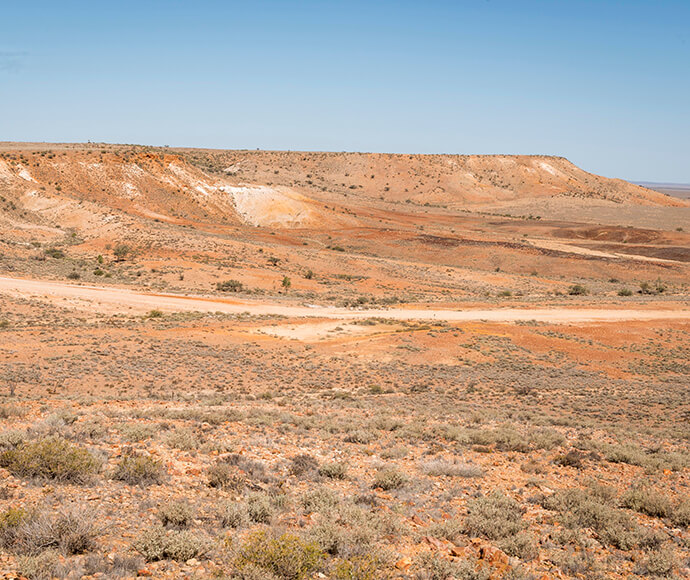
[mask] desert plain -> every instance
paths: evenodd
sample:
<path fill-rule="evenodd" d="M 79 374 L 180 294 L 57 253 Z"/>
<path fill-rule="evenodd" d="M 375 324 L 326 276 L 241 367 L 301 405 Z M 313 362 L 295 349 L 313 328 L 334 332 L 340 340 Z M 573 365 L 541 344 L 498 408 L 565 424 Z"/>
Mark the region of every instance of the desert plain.
<path fill-rule="evenodd" d="M 0 152 L 0 570 L 5 578 L 431 579 L 690 578 L 690 201 L 588 172 L 559 157 L 423 155 L 212 150 L 101 144 L 1 143 Z"/>

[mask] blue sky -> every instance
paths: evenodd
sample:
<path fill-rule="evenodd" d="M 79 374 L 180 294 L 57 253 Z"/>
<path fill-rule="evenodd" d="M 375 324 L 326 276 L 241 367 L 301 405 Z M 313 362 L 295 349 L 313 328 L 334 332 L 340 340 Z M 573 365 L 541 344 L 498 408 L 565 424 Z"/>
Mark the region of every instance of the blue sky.
<path fill-rule="evenodd" d="M 498 1 L 268 1 L 49 1 L 15 2 L 0 0 L 0 139 L 28 141 L 96 141 L 206 147 L 442 153 L 533 153 L 562 155 L 594 173 L 636 180 L 690 182 L 690 1 Z"/>

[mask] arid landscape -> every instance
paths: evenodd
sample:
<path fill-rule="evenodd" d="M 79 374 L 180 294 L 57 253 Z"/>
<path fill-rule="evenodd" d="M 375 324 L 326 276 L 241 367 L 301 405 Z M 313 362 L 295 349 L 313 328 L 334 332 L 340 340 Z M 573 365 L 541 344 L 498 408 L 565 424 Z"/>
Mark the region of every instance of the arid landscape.
<path fill-rule="evenodd" d="M 101 144 L 0 143 L 0 574 L 8 578 L 199 578 L 364 580 L 415 578 L 423 580 L 690 578 L 690 200 L 590 173 L 559 156 L 429 155 L 197 149 Z"/>

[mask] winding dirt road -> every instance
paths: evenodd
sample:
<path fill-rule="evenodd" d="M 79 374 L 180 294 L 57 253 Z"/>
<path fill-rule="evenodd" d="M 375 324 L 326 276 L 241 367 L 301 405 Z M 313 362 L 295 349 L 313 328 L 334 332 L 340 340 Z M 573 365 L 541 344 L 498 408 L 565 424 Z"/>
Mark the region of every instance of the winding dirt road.
<path fill-rule="evenodd" d="M 424 320 L 511 322 L 531 320 L 543 322 L 564 323 L 662 320 L 690 320 L 690 309 L 653 309 L 529 308 L 501 308 L 456 310 L 391 308 L 385 309 L 352 310 L 343 308 L 311 306 L 295 306 L 262 302 L 234 300 L 217 297 L 189 296 L 149 293 L 123 288 L 104 287 L 4 277 L 0 277 L 0 293 L 20 297 L 41 299 L 60 306 L 92 312 L 96 310 L 104 313 L 145 313 L 155 309 L 167 312 L 219 312 L 231 314 L 274 315 L 303 318 L 358 319 L 377 317 L 400 320 Z"/>

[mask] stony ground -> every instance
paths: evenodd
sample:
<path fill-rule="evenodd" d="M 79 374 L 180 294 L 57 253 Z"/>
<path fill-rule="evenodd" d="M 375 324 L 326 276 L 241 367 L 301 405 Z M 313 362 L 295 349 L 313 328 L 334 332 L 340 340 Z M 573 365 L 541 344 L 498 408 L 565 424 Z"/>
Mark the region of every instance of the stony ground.
<path fill-rule="evenodd" d="M 297 340 L 274 335 L 277 328 L 306 324 L 302 320 L 193 314 L 75 316 L 72 311 L 30 300 L 4 299 L 1 350 L 4 385 L 0 439 L 2 474 L 0 539 L 5 547 L 1 567 L 33 577 L 308 578 L 320 574 L 335 578 L 567 578 L 687 576 L 690 553 L 689 323 L 672 321 L 582 325 L 405 323 L 377 318 L 358 322 L 359 334 L 341 326 Z"/>
<path fill-rule="evenodd" d="M 454 177 L 444 158 L 416 158 L 398 168 L 379 155 L 374 173 L 363 157 L 154 150 L 132 146 L 2 146 L 0 174 L 0 277 L 30 280 L 35 292 L 16 292 L 0 286 L 0 572 L 7 578 L 58 578 L 423 579 L 690 578 L 690 235 L 689 208 L 653 203 L 657 198 L 631 186 L 585 174 L 561 159 L 524 158 L 519 164 L 552 163 L 578 182 L 566 195 L 553 195 L 554 181 L 540 183 L 543 200 L 511 198 L 493 208 L 463 198 L 441 205 L 436 180 L 450 192 Z M 672 313 L 667 319 L 600 322 L 549 319 L 446 321 L 392 319 L 392 312 L 428 308 L 455 311 L 473 309 L 620 309 Z M 459 161 L 490 164 L 477 173 L 485 187 L 458 190 L 495 192 L 528 184 L 517 169 L 503 181 L 493 159 Z M 281 203 L 295 223 L 281 227 L 265 189 L 250 190 L 268 203 L 255 208 L 240 182 L 253 178 L 261 187 L 291 188 Z M 247 312 L 174 311 L 163 292 L 209 304 L 248 304 Z M 289 316 L 326 307 L 353 314 L 341 320 Z M 99 302 L 93 294 L 128 291 L 128 301 Z M 230 182 L 243 206 L 230 206 L 220 185 Z M 259 304 L 271 304 L 293 315 L 257 315 Z M 47 280 L 72 293 L 50 293 Z"/>

